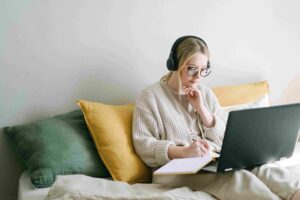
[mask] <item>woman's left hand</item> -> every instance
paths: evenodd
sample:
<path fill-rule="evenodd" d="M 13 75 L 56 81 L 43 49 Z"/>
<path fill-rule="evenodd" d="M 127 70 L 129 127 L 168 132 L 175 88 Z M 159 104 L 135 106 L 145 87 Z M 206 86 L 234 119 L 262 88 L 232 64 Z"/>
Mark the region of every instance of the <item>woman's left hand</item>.
<path fill-rule="evenodd" d="M 192 107 L 198 111 L 199 111 L 199 110 L 203 105 L 203 103 L 202 94 L 200 90 L 197 89 L 199 88 L 193 87 L 187 87 L 183 88 L 183 90 L 185 94 L 188 98 L 189 103 L 193 106 Z"/>

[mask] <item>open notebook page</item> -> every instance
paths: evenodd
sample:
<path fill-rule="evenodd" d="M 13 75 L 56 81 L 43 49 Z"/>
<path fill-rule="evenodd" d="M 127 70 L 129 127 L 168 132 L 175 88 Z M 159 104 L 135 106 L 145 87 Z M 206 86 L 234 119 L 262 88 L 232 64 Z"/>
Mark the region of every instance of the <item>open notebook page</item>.
<path fill-rule="evenodd" d="M 196 173 L 202 168 L 215 158 L 217 155 L 208 154 L 203 157 L 183 158 L 178 159 L 174 159 L 169 162 L 165 165 L 153 172 L 154 175 L 173 174 L 192 174 Z"/>

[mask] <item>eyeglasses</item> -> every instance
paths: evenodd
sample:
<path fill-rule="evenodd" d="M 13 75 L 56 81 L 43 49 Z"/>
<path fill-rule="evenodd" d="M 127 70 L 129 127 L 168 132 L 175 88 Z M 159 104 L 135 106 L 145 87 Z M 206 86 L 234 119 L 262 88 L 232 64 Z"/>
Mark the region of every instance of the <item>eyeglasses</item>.
<path fill-rule="evenodd" d="M 189 66 L 187 69 L 187 75 L 190 76 L 195 76 L 199 73 L 199 69 L 197 67 Z M 205 77 L 206 77 L 211 73 L 212 69 L 210 68 L 209 68 L 205 67 L 207 68 L 202 68 L 200 71 L 200 76 Z"/>

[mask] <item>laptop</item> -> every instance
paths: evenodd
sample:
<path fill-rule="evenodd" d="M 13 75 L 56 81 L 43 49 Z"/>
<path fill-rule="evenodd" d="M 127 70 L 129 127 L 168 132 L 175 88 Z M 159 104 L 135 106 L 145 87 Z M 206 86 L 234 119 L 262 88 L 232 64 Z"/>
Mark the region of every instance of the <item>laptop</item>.
<path fill-rule="evenodd" d="M 277 106 L 231 111 L 229 114 L 222 146 L 220 156 L 217 161 L 202 168 L 202 170 L 213 172 L 223 172 L 247 168 L 252 168 L 267 163 L 273 162 L 291 157 L 294 151 L 300 129 L 300 103 L 295 104 L 281 105 Z"/>

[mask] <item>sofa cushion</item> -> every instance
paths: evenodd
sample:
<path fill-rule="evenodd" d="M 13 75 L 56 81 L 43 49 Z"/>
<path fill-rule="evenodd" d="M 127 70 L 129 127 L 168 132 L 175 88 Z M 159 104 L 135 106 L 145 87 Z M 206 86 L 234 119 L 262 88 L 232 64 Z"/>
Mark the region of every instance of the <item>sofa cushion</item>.
<path fill-rule="evenodd" d="M 268 83 L 267 81 L 263 81 L 261 82 L 249 83 L 230 86 L 228 86 L 216 87 L 212 89 L 219 101 L 221 106 L 230 106 L 240 104 L 244 104 L 256 101 L 261 98 L 265 95 L 267 94 L 268 96 L 269 90 Z"/>
<path fill-rule="evenodd" d="M 269 105 L 269 99 L 267 94 L 266 93 L 263 97 L 253 102 L 246 103 L 244 104 L 240 104 L 229 106 L 224 106 L 223 109 L 228 112 L 236 110 L 246 109 L 253 108 L 268 107 Z"/>
<path fill-rule="evenodd" d="M 114 180 L 132 183 L 141 182 L 151 182 L 151 171 L 143 162 L 135 152 L 132 141 L 132 118 L 134 105 L 107 105 L 100 103 L 81 100 L 77 102 L 84 114 L 86 122 L 96 145 L 98 152 Z"/>
<path fill-rule="evenodd" d="M 65 114 L 37 121 L 29 124 L 9 127 L 5 127 L 4 130 L 10 141 L 25 164 L 29 171 L 29 174 L 33 185 L 38 188 L 51 186 L 55 179 L 56 175 L 77 174 L 83 174 L 96 177 L 106 177 L 110 176 L 109 173 L 98 155 L 91 138 L 82 113 L 79 109 Z"/>

